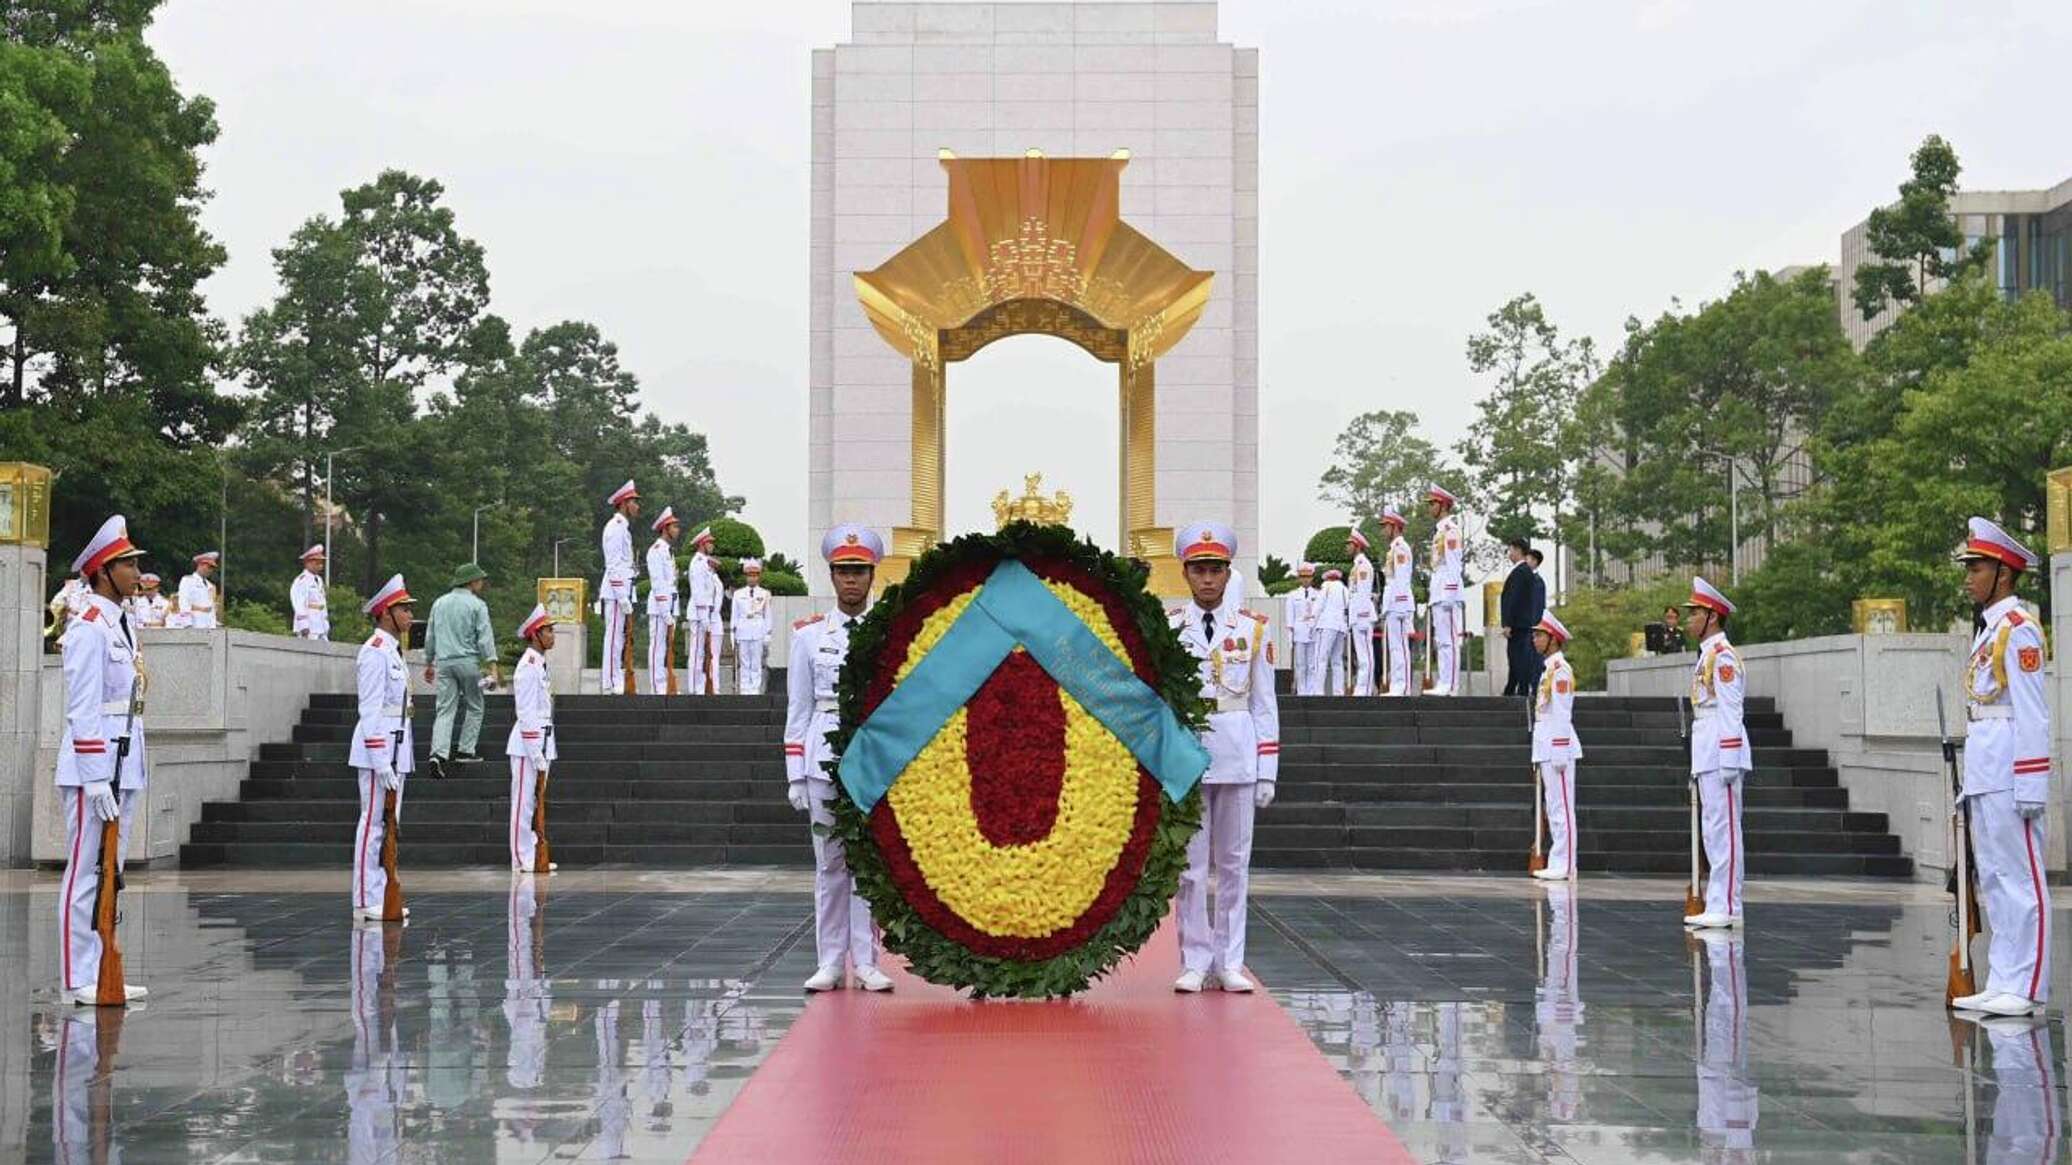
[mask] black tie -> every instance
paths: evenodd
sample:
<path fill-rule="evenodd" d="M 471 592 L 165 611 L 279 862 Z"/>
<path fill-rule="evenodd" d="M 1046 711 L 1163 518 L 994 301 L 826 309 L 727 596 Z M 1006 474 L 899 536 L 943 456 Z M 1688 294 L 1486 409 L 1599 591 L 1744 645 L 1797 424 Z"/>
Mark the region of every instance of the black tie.
<path fill-rule="evenodd" d="M 1215 621 L 1213 612 L 1204 612 L 1202 616 L 1202 627 L 1205 644 L 1212 650 L 1214 649 L 1215 639 L 1214 631 L 1215 627 Z"/>
<path fill-rule="evenodd" d="M 135 642 L 126 611 L 119 616 L 120 626 L 124 635 L 125 643 L 133 649 Z"/>

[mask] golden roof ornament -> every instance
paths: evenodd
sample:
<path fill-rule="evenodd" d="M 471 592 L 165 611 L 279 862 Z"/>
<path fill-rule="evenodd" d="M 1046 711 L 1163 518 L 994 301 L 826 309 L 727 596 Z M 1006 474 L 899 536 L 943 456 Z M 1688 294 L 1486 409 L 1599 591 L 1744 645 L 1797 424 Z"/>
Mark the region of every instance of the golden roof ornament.
<path fill-rule="evenodd" d="M 1024 475 L 1024 491 L 1021 497 L 1014 497 L 1005 489 L 998 492 L 992 503 L 998 530 L 1019 520 L 1039 524 L 1069 526 L 1074 503 L 1070 493 L 1058 489 L 1050 499 L 1041 495 L 1043 476 L 1040 472 Z"/>

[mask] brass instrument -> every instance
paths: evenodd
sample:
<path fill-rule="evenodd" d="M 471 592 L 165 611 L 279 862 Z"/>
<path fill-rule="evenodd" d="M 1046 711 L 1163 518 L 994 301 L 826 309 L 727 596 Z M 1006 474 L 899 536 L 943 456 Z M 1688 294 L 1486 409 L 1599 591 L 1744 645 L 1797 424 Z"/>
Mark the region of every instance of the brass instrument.
<path fill-rule="evenodd" d="M 42 638 L 48 638 L 57 633 L 66 624 L 69 607 L 69 602 L 65 591 L 61 589 L 52 599 L 48 605 L 49 620 L 42 630 Z"/>

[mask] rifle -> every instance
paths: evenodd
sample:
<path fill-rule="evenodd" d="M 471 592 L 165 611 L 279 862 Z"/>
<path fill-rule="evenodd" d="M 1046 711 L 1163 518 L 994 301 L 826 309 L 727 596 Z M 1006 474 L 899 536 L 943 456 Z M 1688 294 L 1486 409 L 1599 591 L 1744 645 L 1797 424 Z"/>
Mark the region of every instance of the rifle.
<path fill-rule="evenodd" d="M 1530 759 L 1531 743 L 1535 728 L 1534 724 L 1536 695 L 1528 695 L 1525 704 L 1525 718 L 1528 731 L 1529 763 L 1532 772 L 1534 796 L 1534 833 L 1528 864 L 1528 870 L 1535 873 L 1546 868 L 1547 862 L 1542 843 L 1545 827 L 1544 790 L 1542 786 L 1541 766 Z"/>
<path fill-rule="evenodd" d="M 1697 783 L 1687 772 L 1690 840 L 1690 877 L 1684 910 L 1686 917 L 1704 912 L 1704 903 L 1701 893 L 1701 871 L 1703 863 L 1701 844 L 1700 812 Z M 1692 726 L 1690 722 L 1688 697 L 1679 696 L 1677 705 L 1679 717 L 1679 738 L 1685 753 L 1687 771 L 1693 743 Z"/>
<path fill-rule="evenodd" d="M 1950 822 L 1951 852 L 1953 859 L 1946 877 L 1946 888 L 1955 898 L 1953 947 L 1949 957 L 1945 1001 L 1947 1007 L 1957 998 L 1975 993 L 1976 987 L 1970 952 L 1971 941 L 1980 931 L 1975 875 L 1968 844 L 1968 809 L 1963 798 L 1962 777 L 1956 758 L 1956 743 L 1947 730 L 1943 693 L 1938 686 L 1936 700 L 1940 748 L 1950 777 L 1953 806 Z"/>
<path fill-rule="evenodd" d="M 382 922 L 401 921 L 405 915 L 397 865 L 398 826 L 397 813 L 397 791 L 385 789 L 383 811 L 384 835 L 380 856 L 385 882 L 382 912 Z M 407 661 L 404 670 L 404 695 L 402 725 L 392 733 L 391 770 L 400 779 L 400 757 L 405 745 L 412 707 Z M 407 638 L 398 644 L 399 655 L 405 653 L 408 647 Z"/>
<path fill-rule="evenodd" d="M 631 588 L 629 583 L 629 601 L 618 604 L 623 627 L 621 656 L 623 689 L 624 694 L 630 695 L 637 694 L 637 686 L 633 658 L 633 636 L 634 626 L 630 596 Z"/>
<path fill-rule="evenodd" d="M 533 874 L 549 873 L 551 865 L 550 850 L 546 829 L 546 812 L 548 777 L 548 768 L 542 764 L 536 778 L 533 828 L 536 840 L 535 860 Z M 552 728 L 550 724 L 544 729 L 546 741 L 551 742 Z"/>
<path fill-rule="evenodd" d="M 697 633 L 700 637 L 700 648 L 703 661 L 704 681 L 703 695 L 717 695 L 716 668 L 716 657 L 718 650 L 708 624 L 699 628 Z M 716 607 L 713 618 L 717 618 Z"/>
<path fill-rule="evenodd" d="M 116 819 L 102 822 L 99 857 L 99 875 L 94 912 L 94 929 L 101 942 L 101 957 L 97 975 L 96 1006 L 121 1006 L 127 1003 L 124 966 L 116 934 L 119 894 L 123 886 L 119 811 Z M 112 791 L 119 797 L 123 763 L 130 751 L 143 678 L 141 674 L 133 676 L 123 731 L 118 741 Z"/>
<path fill-rule="evenodd" d="M 678 684 L 674 666 L 676 650 L 677 622 L 672 614 L 667 620 L 667 643 L 664 662 L 666 677 L 666 694 L 673 696 L 678 694 Z"/>
<path fill-rule="evenodd" d="M 1434 686 L 1433 669 L 1434 664 L 1433 643 L 1433 604 L 1428 601 L 1425 614 L 1425 666 L 1420 688 L 1420 692 L 1427 692 Z"/>

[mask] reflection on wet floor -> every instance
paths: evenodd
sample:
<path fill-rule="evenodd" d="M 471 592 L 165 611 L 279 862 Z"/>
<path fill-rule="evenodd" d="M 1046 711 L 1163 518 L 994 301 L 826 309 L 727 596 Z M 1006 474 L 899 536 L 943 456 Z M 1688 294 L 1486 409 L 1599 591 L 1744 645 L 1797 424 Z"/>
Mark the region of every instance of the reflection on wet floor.
<path fill-rule="evenodd" d="M 714 891 L 516 877 L 498 892 L 456 887 L 414 895 L 411 926 L 352 926 L 341 895 L 272 889 L 264 876 L 206 890 L 154 873 L 150 892 L 127 896 L 123 936 L 131 975 L 154 988 L 148 1005 L 125 1014 L 69 1008 L 55 994 L 51 882 L 0 886 L 0 941 L 14 957 L 0 983 L 0 1146 L 26 1146 L 27 1161 L 683 1162 L 803 1007 L 798 985 L 812 970 L 807 893 L 731 885 Z M 1901 892 L 1882 902 L 1862 888 L 1751 907 L 1751 931 L 1687 939 L 1669 903 L 1586 882 L 1530 892 L 1460 879 L 1412 893 L 1276 893 L 1254 897 L 1253 967 L 1352 1086 L 1423 1160 L 1446 1162 L 1929 1161 L 2046 1162 L 2065 1159 L 2062 1022 L 1953 1022 L 1940 1004 L 1948 925 L 1943 905 Z"/>

